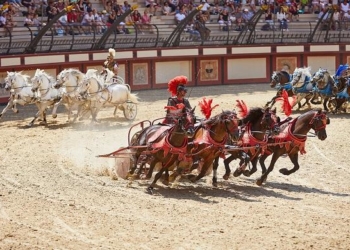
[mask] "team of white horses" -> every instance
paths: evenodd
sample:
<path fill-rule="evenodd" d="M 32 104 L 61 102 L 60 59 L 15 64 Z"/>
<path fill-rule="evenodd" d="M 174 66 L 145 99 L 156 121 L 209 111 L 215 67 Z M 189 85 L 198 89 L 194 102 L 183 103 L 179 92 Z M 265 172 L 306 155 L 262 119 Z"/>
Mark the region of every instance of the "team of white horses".
<path fill-rule="evenodd" d="M 10 95 L 9 102 L 0 115 L 0 119 L 5 112 L 11 108 L 16 114 L 18 111 L 16 105 L 18 104 L 23 105 L 34 104 L 38 107 L 38 111 L 29 125 L 32 126 L 38 117 L 42 120 L 40 124 L 47 124 L 46 117 L 46 110 L 52 107 L 52 117 L 57 118 L 57 109 L 60 104 L 65 105 L 68 111 L 68 118 L 67 122 L 74 122 L 78 118 L 82 118 L 89 112 L 94 122 L 98 122 L 97 117 L 99 111 L 104 107 L 115 107 L 114 117 L 118 108 L 123 110 L 125 118 L 131 120 L 136 117 L 138 99 L 137 95 L 132 93 L 129 85 L 120 77 L 115 78 L 113 72 L 106 69 L 101 73 L 94 69 L 89 69 L 85 74 L 76 69 L 65 69 L 58 74 L 56 79 L 43 70 L 37 69 L 33 78 L 29 79 L 31 77 L 20 72 L 7 72 L 7 76 L 5 79 L 5 89 L 10 91 Z"/>

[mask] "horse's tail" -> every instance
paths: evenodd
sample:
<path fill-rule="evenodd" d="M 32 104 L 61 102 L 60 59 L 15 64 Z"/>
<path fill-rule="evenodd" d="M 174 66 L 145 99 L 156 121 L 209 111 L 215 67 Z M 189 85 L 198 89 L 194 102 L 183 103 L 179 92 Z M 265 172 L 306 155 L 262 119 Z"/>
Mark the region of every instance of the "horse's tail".
<path fill-rule="evenodd" d="M 138 98 L 137 94 L 131 93 L 129 90 L 128 93 L 128 100 L 132 102 L 133 103 L 138 103 L 139 101 L 139 96 Z"/>

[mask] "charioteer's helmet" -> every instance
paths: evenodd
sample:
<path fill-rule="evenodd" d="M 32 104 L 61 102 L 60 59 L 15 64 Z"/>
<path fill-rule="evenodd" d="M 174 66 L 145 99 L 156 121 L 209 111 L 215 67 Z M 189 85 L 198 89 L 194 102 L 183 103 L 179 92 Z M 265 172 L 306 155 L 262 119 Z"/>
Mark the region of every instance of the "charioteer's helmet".
<path fill-rule="evenodd" d="M 107 59 L 114 59 L 116 51 L 114 50 L 116 49 L 110 48 L 108 52 L 108 56 Z"/>
<path fill-rule="evenodd" d="M 172 96 L 176 96 L 179 91 L 183 91 L 182 90 L 187 92 L 187 88 L 184 86 L 187 84 L 188 80 L 186 76 L 178 76 L 172 79 L 168 82 L 168 90 L 171 94 Z"/>

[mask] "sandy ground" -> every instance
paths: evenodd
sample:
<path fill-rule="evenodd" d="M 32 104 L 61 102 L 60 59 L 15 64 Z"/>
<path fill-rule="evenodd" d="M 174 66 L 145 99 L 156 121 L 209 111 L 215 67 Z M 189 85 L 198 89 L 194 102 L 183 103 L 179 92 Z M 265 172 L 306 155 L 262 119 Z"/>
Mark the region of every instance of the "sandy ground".
<path fill-rule="evenodd" d="M 122 146 L 126 146 L 129 128 L 133 123 L 127 122 L 120 112 L 117 118 L 112 117 L 113 109 L 104 109 L 99 115 L 101 124 L 91 125 L 89 121 L 78 122 L 74 125 L 66 124 L 67 114 L 59 113 L 58 119 L 48 118 L 48 127 L 37 125 L 31 128 L 26 127 L 35 111 L 34 107 L 20 107 L 20 114 L 13 114 L 11 110 L 1 119 L 0 174 L 0 249 L 260 249 L 350 249 L 350 208 L 349 131 L 350 123 L 348 114 L 330 115 L 331 123 L 327 128 L 328 137 L 325 142 L 309 136 L 306 146 L 307 154 L 299 157 L 301 169 L 293 175 L 283 176 L 277 169 L 293 166 L 288 158 L 280 158 L 273 173 L 269 177 L 267 183 L 261 187 L 254 184 L 261 171 L 250 177 L 232 177 L 226 181 L 222 180 L 223 166 L 221 161 L 219 168 L 219 188 L 212 188 L 210 181 L 211 177 L 207 177 L 195 184 L 184 182 L 176 189 L 159 184 L 153 196 L 145 192 L 148 181 L 137 181 L 128 187 L 128 181 L 121 179 L 116 180 L 107 174 L 114 165 L 113 159 L 95 158 L 96 155 L 111 152 Z M 253 85 L 198 87 L 192 89 L 190 100 L 194 107 L 203 96 L 211 97 L 221 108 L 214 110 L 214 115 L 224 109 L 233 109 L 236 99 L 242 99 L 250 106 L 262 106 L 276 93 L 266 84 Z M 139 91 L 141 102 L 138 106 L 138 114 L 134 123 L 147 119 L 162 117 L 168 94 L 166 90 Z M 300 115 L 304 111 L 294 112 L 292 116 Z M 233 162 L 230 167 L 235 168 L 238 162 Z M 197 109 L 197 115 L 202 116 Z"/>

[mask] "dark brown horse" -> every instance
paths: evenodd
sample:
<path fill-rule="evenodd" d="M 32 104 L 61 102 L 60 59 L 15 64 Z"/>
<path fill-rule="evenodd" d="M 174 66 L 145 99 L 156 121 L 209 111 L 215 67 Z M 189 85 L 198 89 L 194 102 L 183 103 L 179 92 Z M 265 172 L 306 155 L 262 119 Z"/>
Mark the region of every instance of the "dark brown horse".
<path fill-rule="evenodd" d="M 194 164 L 193 163 L 192 169 L 196 169 L 200 165 L 200 171 L 198 175 L 189 175 L 188 178 L 193 182 L 197 181 L 206 175 L 215 158 L 224 153 L 224 148 L 228 138 L 232 138 L 233 140 L 237 140 L 239 131 L 238 128 L 238 121 L 237 114 L 232 111 L 223 111 L 223 112 L 207 120 L 203 121 L 199 127 L 195 131 L 192 142 L 188 149 L 191 153 Z M 216 174 L 216 169 L 213 169 L 213 185 L 215 186 L 217 181 Z"/>
<path fill-rule="evenodd" d="M 150 157 L 146 154 L 150 152 L 150 148 L 155 147 L 155 145 L 160 145 L 159 142 L 165 139 L 167 143 L 172 143 L 169 136 L 172 134 L 171 139 L 177 139 L 181 140 L 183 135 L 182 131 L 177 131 L 182 128 L 185 132 L 185 136 L 192 136 L 194 132 L 194 124 L 195 120 L 194 109 L 189 111 L 183 110 L 185 113 L 180 112 L 176 115 L 172 115 L 172 124 L 153 124 L 135 133 L 131 140 L 130 145 L 131 150 L 133 155 L 133 165 L 129 172 L 129 176 L 134 179 L 139 178 L 141 174 L 143 174 L 145 164 L 150 163 Z M 154 165 L 158 162 L 154 162 L 150 167 L 147 173 L 145 178 L 150 179 L 152 176 Z M 172 136 L 178 134 L 181 136 L 178 138 Z M 179 143 L 175 142 L 174 147 Z M 137 169 L 138 165 L 140 167 Z"/>
<path fill-rule="evenodd" d="M 223 177 L 226 181 L 228 179 L 231 172 L 229 164 L 235 159 L 240 159 L 240 167 L 234 172 L 234 176 L 236 177 L 242 174 L 249 176 L 255 172 L 257 168 L 256 167 L 259 155 L 266 149 L 269 134 L 276 135 L 279 133 L 279 127 L 277 123 L 276 109 L 264 108 L 266 109 L 258 108 L 252 108 L 246 116 L 242 120 L 243 125 L 242 130 L 243 132 L 237 143 L 238 148 L 231 151 L 229 151 L 230 156 L 224 160 L 225 169 L 226 171 Z M 252 163 L 252 170 L 244 170 L 249 161 Z M 219 157 L 217 157 L 214 162 L 214 167 L 218 165 L 218 161 Z"/>
<path fill-rule="evenodd" d="M 330 123 L 329 119 L 326 114 L 326 112 L 319 109 L 314 110 L 311 110 L 301 115 L 282 125 L 280 134 L 269 138 L 267 150 L 262 155 L 259 160 L 263 173 L 261 177 L 257 179 L 256 184 L 260 186 L 265 182 L 269 174 L 273 169 L 276 162 L 281 155 L 287 154 L 294 166 L 293 168 L 289 170 L 285 168 L 280 169 L 280 174 L 289 175 L 295 172 L 299 169 L 298 157 L 300 152 L 302 154 L 306 154 L 305 145 L 307 137 L 307 133 L 312 129 L 314 130 L 316 135 L 320 140 L 324 140 L 327 138 L 326 125 Z M 272 153 L 272 158 L 267 171 L 264 163 L 266 159 Z"/>

